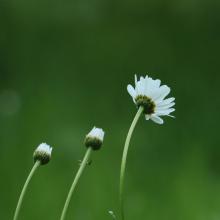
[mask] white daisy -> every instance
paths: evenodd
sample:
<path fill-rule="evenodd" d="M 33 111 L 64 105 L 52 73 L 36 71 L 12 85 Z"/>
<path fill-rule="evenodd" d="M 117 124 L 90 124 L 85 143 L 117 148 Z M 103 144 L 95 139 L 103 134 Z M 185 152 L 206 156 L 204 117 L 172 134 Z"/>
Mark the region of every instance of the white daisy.
<path fill-rule="evenodd" d="M 174 97 L 165 99 L 165 98 L 170 92 L 170 88 L 166 85 L 162 85 L 161 87 L 161 81 L 158 79 L 154 80 L 150 77 L 146 76 L 145 78 L 141 76 L 139 81 L 138 79 L 137 81 L 137 76 L 135 74 L 135 89 L 133 86 L 129 85 L 127 87 L 128 92 L 132 97 L 134 102 L 138 107 L 142 106 L 144 109 L 143 111 L 145 115 L 146 120 L 150 119 L 159 124 L 163 124 L 163 119 L 159 116 L 168 116 L 173 117 L 173 116 L 169 114 L 175 111 L 175 110 L 176 109 L 172 108 L 175 104 L 174 100 L 176 99 Z"/>
<path fill-rule="evenodd" d="M 42 143 L 37 147 L 36 151 L 44 153 L 51 155 L 52 150 L 52 146 L 51 148 L 48 144 L 44 143 Z"/>
<path fill-rule="evenodd" d="M 42 165 L 48 163 L 51 157 L 52 150 L 52 146 L 51 148 L 48 144 L 44 143 L 41 143 L 36 149 L 33 156 L 34 158 L 35 163 L 37 160 L 41 162 Z"/>
<path fill-rule="evenodd" d="M 101 146 L 103 142 L 104 136 L 105 133 L 104 133 L 103 129 L 94 127 L 90 132 L 86 135 L 85 142 L 86 147 L 91 147 L 94 149 L 92 150 L 96 150 L 100 149 Z"/>
<path fill-rule="evenodd" d="M 101 141 L 103 141 L 104 137 L 104 133 L 103 129 L 94 127 L 93 128 L 87 135 L 87 137 L 96 138 L 100 140 Z"/>

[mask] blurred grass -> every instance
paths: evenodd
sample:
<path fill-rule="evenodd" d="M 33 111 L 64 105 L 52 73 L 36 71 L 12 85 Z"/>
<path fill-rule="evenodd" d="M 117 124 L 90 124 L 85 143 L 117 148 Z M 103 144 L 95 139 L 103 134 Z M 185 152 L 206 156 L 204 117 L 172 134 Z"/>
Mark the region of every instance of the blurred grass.
<path fill-rule="evenodd" d="M 69 210 L 68 219 L 111 219 L 106 211 L 113 210 L 118 214 L 118 182 L 120 162 L 124 140 L 131 121 L 135 113 L 135 108 L 126 90 L 126 85 L 133 82 L 134 73 L 144 74 L 148 73 L 154 78 L 159 78 L 172 88 L 172 96 L 176 96 L 176 119 L 165 118 L 165 126 L 160 126 L 141 120 L 136 129 L 131 143 L 126 180 L 126 208 L 127 219 L 200 220 L 215 220 L 220 218 L 220 180 L 219 120 L 218 113 L 220 105 L 219 96 L 219 52 L 220 20 L 219 9 L 220 3 L 216 1 L 160 1 L 99 1 L 26 1 L 1 0 L 0 5 L 0 25 L 1 29 L 0 42 L 0 144 L 1 148 L 0 161 L 1 178 L 0 185 L 0 207 L 1 219 L 11 219 L 23 183 L 32 165 L 32 152 L 40 142 L 46 141 L 54 147 L 53 158 L 49 165 L 41 168 L 36 174 L 26 195 L 20 219 L 58 219 L 69 187 L 85 150 L 83 143 L 84 136 L 94 125 L 103 127 L 106 131 L 105 143 L 101 151 L 93 154 L 93 162 L 83 175 Z"/>

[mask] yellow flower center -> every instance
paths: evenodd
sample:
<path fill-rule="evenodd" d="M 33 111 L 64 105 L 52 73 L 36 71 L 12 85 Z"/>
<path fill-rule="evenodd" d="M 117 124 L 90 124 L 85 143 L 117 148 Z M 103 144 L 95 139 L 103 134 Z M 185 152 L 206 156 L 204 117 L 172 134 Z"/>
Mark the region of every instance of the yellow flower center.
<path fill-rule="evenodd" d="M 139 108 L 141 105 L 144 109 L 144 114 L 153 114 L 155 112 L 155 108 L 156 106 L 154 102 L 153 103 L 152 99 L 146 96 L 142 95 L 138 95 L 135 99 L 136 104 Z"/>

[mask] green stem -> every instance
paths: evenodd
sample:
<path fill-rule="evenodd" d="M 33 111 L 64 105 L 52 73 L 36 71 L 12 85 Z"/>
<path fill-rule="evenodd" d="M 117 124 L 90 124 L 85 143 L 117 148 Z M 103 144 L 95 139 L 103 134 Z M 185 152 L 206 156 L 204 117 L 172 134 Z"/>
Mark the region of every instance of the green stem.
<path fill-rule="evenodd" d="M 40 161 L 36 161 L 28 176 L 24 185 L 18 201 L 14 216 L 13 220 L 17 220 L 23 200 L 25 194 L 27 190 L 28 185 L 34 174 L 37 169 L 40 165 Z"/>
<path fill-rule="evenodd" d="M 143 111 L 143 107 L 139 107 L 139 108 L 134 118 L 127 135 L 124 147 L 122 159 L 121 164 L 120 176 L 119 193 L 120 204 L 121 216 L 121 220 L 124 220 L 124 201 L 123 197 L 124 185 L 124 180 L 126 164 L 127 157 L 130 140 L 135 127 Z"/>
<path fill-rule="evenodd" d="M 60 220 L 64 220 L 66 215 L 67 211 L 72 195 L 79 180 L 85 167 L 86 167 L 87 163 L 92 151 L 92 149 L 90 146 L 87 150 L 82 162 L 81 161 L 80 167 L 76 175 L 69 192 L 67 196 L 67 198 L 62 212 Z"/>

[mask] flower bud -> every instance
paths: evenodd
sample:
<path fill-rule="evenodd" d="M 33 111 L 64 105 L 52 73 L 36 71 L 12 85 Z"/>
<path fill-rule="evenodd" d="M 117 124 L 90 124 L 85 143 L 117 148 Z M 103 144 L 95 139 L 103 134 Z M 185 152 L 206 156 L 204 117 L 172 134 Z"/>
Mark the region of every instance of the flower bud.
<path fill-rule="evenodd" d="M 90 147 L 94 150 L 99 150 L 101 147 L 103 142 L 104 136 L 104 131 L 100 128 L 98 128 L 94 127 L 86 136 L 85 141 L 85 145 L 87 148 Z"/>
<path fill-rule="evenodd" d="M 41 143 L 34 152 L 33 156 L 34 160 L 34 162 L 39 161 L 40 161 L 41 165 L 45 165 L 46 164 L 50 161 L 51 157 L 52 147 L 51 147 L 45 143 Z"/>

